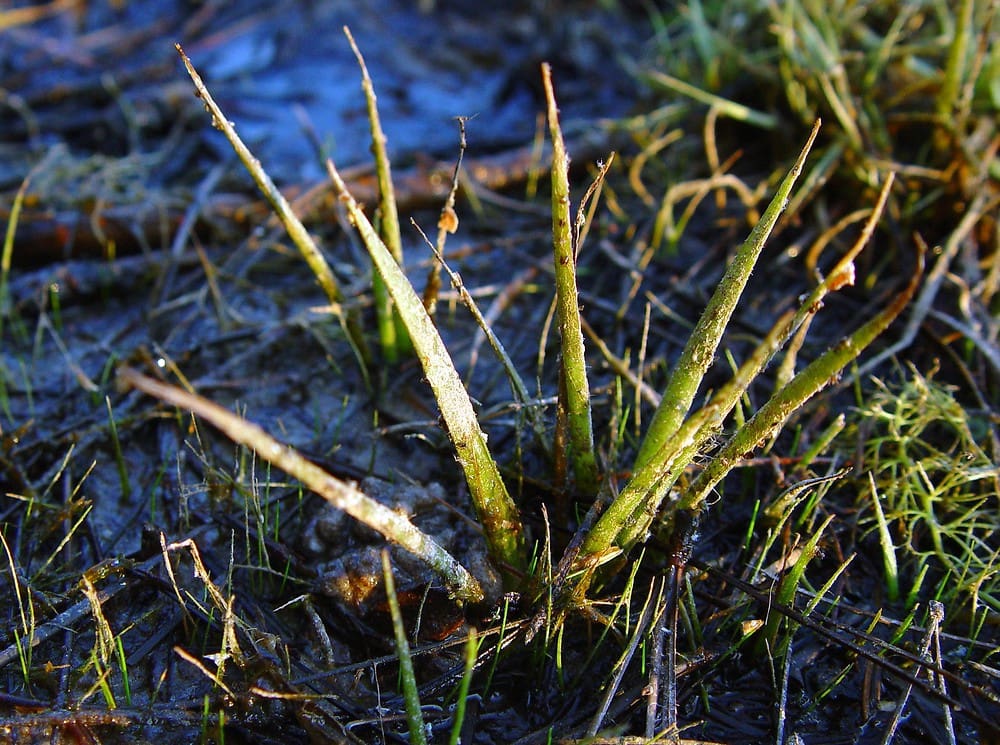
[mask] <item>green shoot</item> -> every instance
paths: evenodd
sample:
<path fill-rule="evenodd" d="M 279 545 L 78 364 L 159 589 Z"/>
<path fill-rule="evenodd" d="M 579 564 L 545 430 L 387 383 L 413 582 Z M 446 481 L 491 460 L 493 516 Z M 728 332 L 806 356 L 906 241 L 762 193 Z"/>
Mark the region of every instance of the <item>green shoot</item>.
<path fill-rule="evenodd" d="M 818 132 L 819 124 L 818 120 L 795 164 L 782 182 L 764 214 L 739 250 L 690 336 L 672 375 L 636 458 L 635 467 L 637 471 L 651 462 L 677 432 L 687 413 L 704 376 L 714 358 L 719 343 L 770 232 L 784 208 Z"/>
<path fill-rule="evenodd" d="M 349 29 L 346 25 L 343 30 L 354 53 L 362 74 L 362 85 L 366 101 L 372 141 L 372 149 L 375 159 L 378 190 L 378 215 L 379 235 L 398 264 L 403 265 L 403 251 L 401 234 L 390 163 L 386 147 L 386 137 L 382 128 L 378 111 L 375 90 L 363 57 Z M 405 326 L 393 309 L 391 299 L 380 276 L 377 272 L 373 277 L 373 291 L 383 356 L 386 362 L 391 364 L 397 362 L 401 353 L 406 353 L 410 348 Z"/>
<path fill-rule="evenodd" d="M 109 426 L 121 490 L 120 498 L 123 502 L 128 501 L 131 496 L 131 486 L 128 474 L 128 469 L 122 451 L 121 444 L 118 433 L 117 423 L 113 414 L 110 397 L 106 395 L 105 400 L 108 413 L 109 422 Z"/>
<path fill-rule="evenodd" d="M 127 661 L 122 639 L 122 635 L 115 636 L 115 650 L 120 672 L 122 679 L 123 692 L 126 706 L 132 707 L 132 700 L 131 683 L 129 677 Z"/>
<path fill-rule="evenodd" d="M 548 122 L 553 145 L 551 174 L 552 196 L 553 248 L 562 357 L 561 372 L 565 381 L 565 401 L 560 400 L 560 406 L 565 408 L 569 430 L 569 437 L 577 489 L 586 494 L 596 494 L 598 478 L 593 434 L 589 384 L 587 377 L 576 277 L 577 256 L 580 246 L 574 245 L 571 227 L 569 185 L 568 181 L 569 163 L 558 117 L 558 111 L 551 79 L 551 68 L 544 63 L 542 73 L 546 97 Z"/>
<path fill-rule="evenodd" d="M 420 299 L 366 216 L 347 189 L 346 185 L 332 162 L 327 160 L 327 169 L 339 196 L 371 256 L 377 272 L 382 276 L 403 320 L 447 426 L 448 433 L 455 447 L 492 557 L 507 569 L 507 586 L 515 585 L 524 566 L 524 540 L 520 517 L 488 448 L 470 399 L 445 345 Z"/>
<path fill-rule="evenodd" d="M 473 626 L 469 631 L 464 650 L 464 666 L 463 675 L 458 689 L 454 712 L 454 719 L 448 745 L 459 745 L 461 740 L 461 732 L 464 720 L 468 695 L 480 644 L 476 630 Z"/>
<path fill-rule="evenodd" d="M 381 558 L 386 593 L 390 609 L 395 640 L 395 648 L 403 691 L 407 720 L 411 743 L 418 745 L 426 745 L 427 742 L 420 702 L 409 645 L 396 591 L 388 550 L 382 549 Z"/>
<path fill-rule="evenodd" d="M 96 681 L 89 691 L 84 695 L 83 700 L 85 700 L 99 689 L 109 710 L 114 710 L 118 707 L 108 680 L 111 670 L 106 665 L 106 660 L 101 660 L 96 647 L 91 650 L 91 664 L 94 669 L 96 676 Z"/>
<path fill-rule="evenodd" d="M 891 602 L 897 601 L 899 597 L 899 576 L 896 551 L 881 503 L 882 498 L 879 493 L 872 474 L 869 472 L 868 476 L 871 490 L 871 500 L 877 523 L 880 545 L 882 550 L 883 562 L 888 597 Z"/>
<path fill-rule="evenodd" d="M 794 563 L 788 572 L 783 575 L 779 583 L 775 599 L 776 604 L 786 607 L 794 607 L 795 596 L 802 582 L 807 567 L 816 554 L 819 540 L 834 516 L 830 515 L 824 521 L 812 534 L 799 551 Z M 771 612 L 762 632 L 762 638 L 767 641 L 768 645 L 772 650 L 776 648 L 778 630 L 784 617 L 781 613 Z"/>
<path fill-rule="evenodd" d="M 819 357 L 802 371 L 787 385 L 773 396 L 751 419 L 744 428 L 738 431 L 716 455 L 708 466 L 692 484 L 679 507 L 689 509 L 700 507 L 715 486 L 743 454 L 751 451 L 783 425 L 787 418 L 820 390 L 836 378 L 847 365 L 858 357 L 871 342 L 886 329 L 901 312 L 916 291 L 923 269 L 923 253 L 918 255 L 918 267 L 909 284 L 886 309 L 851 335 Z"/>

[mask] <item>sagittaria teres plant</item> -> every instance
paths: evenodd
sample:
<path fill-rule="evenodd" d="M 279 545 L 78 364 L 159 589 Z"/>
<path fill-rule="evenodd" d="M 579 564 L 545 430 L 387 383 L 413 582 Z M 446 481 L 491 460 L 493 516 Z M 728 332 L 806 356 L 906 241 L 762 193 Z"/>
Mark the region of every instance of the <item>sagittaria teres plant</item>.
<path fill-rule="evenodd" d="M 590 398 L 576 283 L 576 259 L 581 249 L 579 232 L 571 221 L 568 164 L 549 67 L 541 66 L 552 146 L 551 178 L 555 287 L 561 345 L 562 384 L 559 404 L 570 432 L 567 438 L 577 489 L 597 495 L 596 505 L 608 504 L 565 557 L 560 571 L 574 580 L 566 585 L 577 598 L 588 589 L 597 568 L 642 542 L 657 514 L 669 518 L 677 511 L 699 512 L 715 485 L 744 457 L 781 428 L 790 416 L 849 365 L 897 316 L 915 291 L 920 273 L 916 271 L 908 287 L 883 310 L 775 390 L 767 402 L 728 438 L 691 483 L 678 490 L 679 475 L 722 429 L 723 422 L 768 362 L 821 306 L 825 295 L 853 282 L 853 260 L 868 241 L 880 217 L 894 177 L 888 173 L 861 237 L 796 309 L 783 315 L 729 381 L 692 413 L 694 399 L 769 234 L 787 204 L 819 127 L 819 121 L 763 214 L 733 258 L 676 365 L 623 488 L 612 499 L 610 481 L 599 473 L 595 450 Z M 333 162 L 327 161 L 328 173 L 348 217 L 366 246 L 379 282 L 383 283 L 401 322 L 436 399 L 463 472 L 491 556 L 509 589 L 525 589 L 529 557 L 519 510 L 510 495 L 478 421 L 469 396 L 434 323 L 386 242 L 350 193 Z M 433 538 L 422 533 L 408 520 L 336 478 L 243 419 L 201 397 L 124 368 L 118 374 L 128 384 L 203 417 L 340 508 L 425 560 L 444 580 L 458 600 L 476 602 L 485 596 L 480 583 Z M 340 313 L 340 292 L 324 257 L 224 115 L 183 50 L 177 49 L 216 127 L 222 130 L 269 200 L 310 265 L 349 335 L 357 334 L 354 322 Z M 380 133 L 372 83 L 364 76 L 373 132 Z M 385 166 L 384 139 L 376 133 L 374 146 Z"/>

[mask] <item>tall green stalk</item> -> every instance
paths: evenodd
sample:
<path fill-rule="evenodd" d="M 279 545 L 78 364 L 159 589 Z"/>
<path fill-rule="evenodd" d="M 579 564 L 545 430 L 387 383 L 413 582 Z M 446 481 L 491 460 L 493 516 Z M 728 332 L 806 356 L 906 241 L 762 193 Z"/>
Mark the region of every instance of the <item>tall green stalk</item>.
<path fill-rule="evenodd" d="M 472 403 L 442 339 L 414 289 L 362 210 L 348 191 L 346 185 L 332 162 L 327 160 L 327 170 L 352 223 L 358 231 L 370 255 L 376 270 L 384 280 L 408 332 L 439 407 L 465 476 L 491 555 L 503 571 L 508 586 L 516 586 L 526 562 L 522 526 L 517 508 L 510 496 L 486 444 L 486 436 L 480 428 Z"/>
<path fill-rule="evenodd" d="M 398 264 L 403 265 L 403 248 L 397 206 L 391 172 L 391 165 L 386 146 L 387 140 L 381 125 L 375 90 L 363 57 L 349 29 L 346 25 L 343 30 L 356 57 L 362 74 L 362 86 L 365 96 L 372 143 L 372 152 L 375 158 L 378 200 L 379 234 L 391 254 Z M 411 348 L 404 324 L 395 310 L 382 278 L 376 272 L 372 280 L 380 340 L 383 356 L 386 362 L 394 363 Z"/>
<path fill-rule="evenodd" d="M 553 235 L 553 247 L 558 314 L 562 352 L 561 369 L 565 382 L 565 401 L 559 400 L 566 412 L 576 485 L 578 492 L 596 494 L 598 477 L 593 434 L 590 399 L 576 278 L 576 256 L 579 246 L 574 246 L 572 238 L 568 174 L 569 162 L 560 125 L 549 64 L 542 64 L 542 74 L 547 103 L 548 122 L 553 143 L 551 174 Z"/>
<path fill-rule="evenodd" d="M 788 200 L 821 125 L 817 121 L 795 164 L 783 180 L 765 212 L 737 253 L 690 336 L 654 415 L 635 462 L 635 470 L 639 470 L 653 461 L 657 455 L 674 436 L 688 412 L 698 388 L 707 370 L 712 363 L 719 343 L 766 241 Z"/>

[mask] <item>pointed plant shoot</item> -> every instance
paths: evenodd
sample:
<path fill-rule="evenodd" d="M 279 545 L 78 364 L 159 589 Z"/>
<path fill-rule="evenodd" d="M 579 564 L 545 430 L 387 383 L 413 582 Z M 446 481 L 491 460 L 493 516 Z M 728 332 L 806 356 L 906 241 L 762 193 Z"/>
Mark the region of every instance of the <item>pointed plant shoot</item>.
<path fill-rule="evenodd" d="M 596 494 L 598 478 L 592 424 L 591 408 L 576 278 L 576 254 L 579 246 L 575 245 L 572 237 L 568 175 L 569 162 L 559 121 L 549 64 L 542 64 L 542 73 L 547 105 L 548 122 L 553 145 L 551 173 L 553 237 L 553 246 L 558 315 L 562 354 L 561 369 L 565 382 L 565 401 L 560 401 L 566 412 L 577 490 L 583 493 Z"/>
<path fill-rule="evenodd" d="M 714 487 L 746 452 L 750 452 L 784 425 L 788 418 L 814 395 L 837 378 L 845 367 L 856 359 L 899 315 L 915 293 L 923 273 L 923 251 L 917 253 L 918 265 L 908 286 L 878 315 L 816 359 L 773 396 L 723 447 L 712 459 L 691 485 L 677 507 L 683 509 L 696 509 L 706 500 Z"/>
<path fill-rule="evenodd" d="M 376 93 L 364 59 L 349 29 L 346 25 L 343 29 L 362 73 L 362 87 L 365 95 L 372 142 L 372 150 L 375 160 L 378 198 L 379 234 L 397 263 L 403 264 L 403 253 L 401 233 L 390 162 L 386 146 L 386 139 L 378 112 Z M 380 276 L 376 273 L 373 279 L 373 291 L 383 357 L 389 363 L 395 363 L 410 347 L 405 327 L 393 307 L 391 299 Z"/>
<path fill-rule="evenodd" d="M 731 380 L 716 393 L 705 406 L 686 419 L 645 463 L 637 468 L 633 476 L 587 536 L 582 552 L 584 558 L 608 554 L 614 547 L 625 551 L 642 539 L 654 517 L 660 512 L 662 502 L 685 468 L 709 439 L 716 434 L 738 399 L 805 318 L 814 313 L 827 293 L 851 282 L 853 277 L 853 260 L 870 235 L 880 214 L 893 179 L 891 174 L 887 179 L 861 239 L 836 265 L 833 272 L 804 301 L 798 311 L 784 314 Z M 881 313 L 815 361 L 777 392 L 750 420 L 740 427 L 727 444 L 713 456 L 699 476 L 662 514 L 668 519 L 678 510 L 699 510 L 717 483 L 749 452 L 780 429 L 791 415 L 831 381 L 873 341 L 896 318 L 915 292 L 922 269 L 922 255 L 919 268 L 909 286 Z"/>
<path fill-rule="evenodd" d="M 588 539 L 588 546 L 599 552 L 613 544 L 622 547 L 629 547 L 639 540 L 660 508 L 661 501 L 686 466 L 710 438 L 714 436 L 739 399 L 776 354 L 803 323 L 817 311 L 827 294 L 853 282 L 853 261 L 868 242 L 882 213 L 895 176 L 890 173 L 884 183 L 877 201 L 857 241 L 834 266 L 831 271 L 801 303 L 797 311 L 789 311 L 781 317 L 732 378 L 713 395 L 709 404 L 687 419 L 676 433 L 646 465 L 636 470 L 633 477 L 595 527 Z"/>
<path fill-rule="evenodd" d="M 472 403 L 445 345 L 418 295 L 363 211 L 348 191 L 345 183 L 332 162 L 327 160 L 329 175 L 352 223 L 358 231 L 402 318 L 426 377 L 436 399 L 468 484 L 471 497 L 484 532 L 490 554 L 504 572 L 507 584 L 514 585 L 525 564 L 523 531 L 518 510 L 508 492 L 486 443 L 486 436 L 479 425 Z"/>
<path fill-rule="evenodd" d="M 706 371 L 712 363 L 719 343 L 755 265 L 766 240 L 785 207 L 820 127 L 817 121 L 795 164 L 783 180 L 765 212 L 737 253 L 690 336 L 673 373 L 641 446 L 635 465 L 637 470 L 651 463 L 664 446 L 674 436 L 688 412 Z"/>
<path fill-rule="evenodd" d="M 593 528 L 587 537 L 583 552 L 587 554 L 602 554 L 614 546 L 628 549 L 641 539 L 659 510 L 662 500 L 672 487 L 682 471 L 694 458 L 704 445 L 720 428 L 725 418 L 779 347 L 793 318 L 793 314 L 790 310 L 780 318 L 771 331 L 738 370 L 731 380 L 719 389 L 707 404 L 685 420 L 671 441 L 651 463 L 636 471 L 623 490 Z"/>

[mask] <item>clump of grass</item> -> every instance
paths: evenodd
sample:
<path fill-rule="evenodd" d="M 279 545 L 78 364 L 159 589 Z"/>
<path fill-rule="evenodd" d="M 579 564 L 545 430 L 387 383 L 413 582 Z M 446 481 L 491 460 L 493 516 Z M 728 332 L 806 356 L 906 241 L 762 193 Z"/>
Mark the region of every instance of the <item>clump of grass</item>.
<path fill-rule="evenodd" d="M 876 389 L 865 398 L 842 435 L 835 440 L 834 448 L 862 455 L 857 468 L 867 476 L 867 483 L 859 484 L 861 520 L 869 533 L 878 531 L 885 560 L 890 601 L 898 601 L 902 590 L 910 599 L 930 594 L 947 606 L 949 619 L 958 616 L 958 608 L 969 602 L 972 613 L 1000 613 L 1000 575 L 993 537 L 999 517 L 1000 483 L 990 434 L 991 424 L 982 416 L 968 411 L 955 399 L 956 388 L 942 384 L 910 367 L 904 379 L 894 385 L 875 379 Z M 909 586 L 899 586 L 902 578 Z"/>
<path fill-rule="evenodd" d="M 958 2 L 814 3 L 707 3 L 695 0 L 675 14 L 659 14 L 656 50 L 638 75 L 655 90 L 679 94 L 688 105 L 673 102 L 662 111 L 669 119 L 692 107 L 707 107 L 704 144 L 720 190 L 731 162 L 720 163 L 721 120 L 729 119 L 769 132 L 803 131 L 819 116 L 827 125 L 816 147 L 816 159 L 789 205 L 788 215 L 807 216 L 821 236 L 804 250 L 806 268 L 816 273 L 829 259 L 823 253 L 848 227 L 864 219 L 864 212 L 842 202 L 841 193 L 869 195 L 878 187 L 879 174 L 891 169 L 899 176 L 887 208 L 894 220 L 893 229 L 884 231 L 885 250 L 865 261 L 859 285 L 869 290 L 885 277 L 899 276 L 910 257 L 911 236 L 941 247 L 897 341 L 859 368 L 865 374 L 911 347 L 929 319 L 946 327 L 949 338 L 966 340 L 972 348 L 955 352 L 973 367 L 981 359 L 995 375 L 1000 368 L 996 315 L 1000 286 L 1000 255 L 996 211 L 1000 204 L 1000 90 L 997 86 L 1000 52 L 994 38 L 1000 17 L 995 3 Z M 676 196 L 672 187 L 663 197 L 651 243 L 674 242 L 673 213 Z M 664 140 L 659 127 L 638 134 L 647 152 L 658 152 Z M 637 164 L 632 180 L 639 184 L 658 159 L 648 158 Z M 704 187 L 690 200 L 688 211 L 709 191 Z"/>
<path fill-rule="evenodd" d="M 887 308 L 784 383 L 750 419 L 738 420 L 735 433 L 691 485 L 674 492 L 680 474 L 710 443 L 745 392 L 774 356 L 819 308 L 825 295 L 853 282 L 855 260 L 877 223 L 893 180 L 889 173 L 862 236 L 795 310 L 784 314 L 732 378 L 697 411 L 690 408 L 762 248 L 790 199 L 820 125 L 817 121 L 803 150 L 735 257 L 687 344 L 640 450 L 630 479 L 612 501 L 610 480 L 598 473 L 594 450 L 591 411 L 576 284 L 576 259 L 582 249 L 579 229 L 571 231 L 567 160 L 549 68 L 543 65 L 549 128 L 553 142 L 552 179 L 553 240 L 560 327 L 563 342 L 560 375 L 578 489 L 593 493 L 603 477 L 603 500 L 611 503 L 595 524 L 588 524 L 553 576 L 526 580 L 528 561 L 520 514 L 508 492 L 453 361 L 426 310 L 385 241 L 350 194 L 332 161 L 327 161 L 329 176 L 350 220 L 358 232 L 408 334 L 438 404 L 463 471 L 493 561 L 504 574 L 507 588 L 523 588 L 537 581 L 547 586 L 550 603 L 554 585 L 568 597 L 582 598 L 593 579 L 595 569 L 643 541 L 654 518 L 668 501 L 667 517 L 677 511 L 700 512 L 711 490 L 744 456 L 780 430 L 786 420 L 860 355 L 900 312 L 915 290 L 920 268 L 909 285 Z M 334 492 L 342 509 L 365 503 L 362 495 L 332 486 L 331 477 L 273 441 L 257 428 L 232 422 L 227 412 L 162 384 L 125 371 L 124 380 L 166 400 L 195 410 L 273 463 L 309 480 L 311 488 Z M 457 596 L 472 600 L 482 597 L 478 586 L 445 554 L 428 552 L 434 542 L 410 536 L 410 529 L 380 519 L 377 529 L 421 556 L 445 576 Z M 295 236 L 305 233 L 287 214 L 259 163 L 246 150 L 185 55 L 181 56 L 214 122 L 225 133 Z M 339 298 L 328 267 L 312 247 L 301 247 L 332 302 Z M 350 511 L 364 521 L 374 508 Z M 365 84 L 372 110 L 375 93 Z"/>
<path fill-rule="evenodd" d="M 550 134 L 556 144 L 552 170 L 553 260 L 558 287 L 563 350 L 561 377 L 576 383 L 560 386 L 560 408 L 576 412 L 568 425 L 571 432 L 566 449 L 574 463 L 574 491 L 596 497 L 595 506 L 611 505 L 601 513 L 597 507 L 557 568 L 558 556 L 529 562 L 519 509 L 501 479 L 497 448 L 490 447 L 449 354 L 428 315 L 423 312 L 378 218 L 371 219 L 355 205 L 332 163 L 329 167 L 346 209 L 371 254 L 384 293 L 373 288 L 379 308 L 379 332 L 384 360 L 390 358 L 386 318 L 398 319 L 408 335 L 415 330 L 417 356 L 436 395 L 471 492 L 493 561 L 505 574 L 506 587 L 520 589 L 544 606 L 545 644 L 555 641 L 558 673 L 562 685 L 562 631 L 559 612 L 568 607 L 602 623 L 602 640 L 624 626 L 629 643 L 604 698 L 610 706 L 633 653 L 643 648 L 647 631 L 661 613 L 651 594 L 636 625 L 632 617 L 634 583 L 642 558 L 634 562 L 625 589 L 607 618 L 594 600 L 602 576 L 595 571 L 599 565 L 616 560 L 644 541 L 656 520 L 663 519 L 667 532 L 684 530 L 676 526 L 694 523 L 716 485 L 762 442 L 773 442 L 776 434 L 820 389 L 840 374 L 899 313 L 915 290 L 919 271 L 887 308 L 796 374 L 798 348 L 811 320 L 827 295 L 854 281 L 854 260 L 870 238 L 896 183 L 890 171 L 876 181 L 881 188 L 874 207 L 851 214 L 852 221 L 865 223 L 862 235 L 819 281 L 815 290 L 800 300 L 798 308 L 781 316 L 743 362 L 732 360 L 733 379 L 696 402 L 706 383 L 706 374 L 770 232 L 780 226 L 788 204 L 801 206 L 813 187 L 809 177 L 823 173 L 831 153 L 838 156 L 844 151 L 828 145 L 809 171 L 811 137 L 791 170 L 781 181 L 768 208 L 759 218 L 755 210 L 763 190 L 742 190 L 754 230 L 738 251 L 661 394 L 654 394 L 662 403 L 633 463 L 621 432 L 612 421 L 612 451 L 601 463 L 596 456 L 594 442 L 601 439 L 600 421 L 596 426 L 589 390 L 587 356 L 580 330 L 587 327 L 579 313 L 577 259 L 586 246 L 570 219 L 570 187 L 554 92 L 546 69 Z M 122 367 L 121 380 L 218 426 L 229 436 L 275 464 L 343 510 L 424 558 L 445 580 L 455 597 L 469 603 L 481 599 L 483 592 L 476 579 L 433 540 L 347 484 L 343 484 L 251 425 L 204 400 Z M 871 493 L 885 505 L 865 526 L 879 531 L 886 556 L 887 575 L 917 576 L 908 592 L 914 597 L 924 576 L 930 563 L 938 561 L 936 544 L 931 540 L 916 555 L 906 538 L 939 534 L 944 551 L 957 559 L 945 569 L 940 598 L 952 591 L 954 576 L 962 584 L 955 597 L 976 603 L 977 594 L 983 587 L 996 598 L 990 563 L 976 564 L 961 551 L 953 551 L 953 541 L 965 542 L 973 553 L 991 544 L 976 531 L 987 525 L 978 518 L 956 519 L 941 506 L 954 503 L 949 497 L 930 496 L 930 509 L 911 496 L 912 506 L 890 504 L 884 492 L 890 475 L 871 473 Z M 798 514 L 805 481 L 783 495 L 768 516 L 778 521 L 751 562 L 761 566 L 783 539 L 796 530 L 804 536 L 792 542 L 793 550 L 781 553 L 781 575 L 774 597 L 778 605 L 794 608 L 804 586 L 813 595 L 804 612 L 807 616 L 825 596 L 851 557 L 815 593 L 804 576 L 836 528 L 813 497 Z M 237 698 L 223 680 L 223 664 L 230 656 L 242 665 L 240 648 L 235 644 L 233 598 L 227 592 L 225 599 L 212 593 L 212 612 L 224 619 L 226 635 L 218 652 L 210 657 L 220 662 L 217 672 L 208 669 L 196 654 L 182 658 L 233 699 Z M 675 566 L 670 662 L 676 664 L 677 619 L 686 624 L 691 646 L 704 643 L 689 583 L 686 606 L 677 602 L 687 578 L 682 564 Z M 767 652 L 785 656 L 785 676 L 795 660 L 789 652 L 796 620 L 782 621 L 777 611 L 762 622 L 755 638 Z M 115 639 L 124 688 L 123 695 L 110 686 L 107 646 L 90 663 L 98 679 L 89 695 L 100 692 L 110 708 L 130 699 L 121 633 Z M 771 395 L 752 410 L 748 391 L 756 379 L 755 397 L 763 386 L 758 378 L 773 358 L 790 346 Z M 413 671 L 403 675 L 412 741 L 419 742 L 423 731 Z M 227 710 L 219 704 L 217 715 L 206 695 L 204 740 L 223 736 Z M 642 373 L 634 374 L 626 361 L 618 360 L 617 421 L 624 421 L 622 387 L 642 382 Z M 476 652 L 470 635 L 458 702 L 463 703 L 472 677 Z M 511 361 L 503 358 L 519 404 L 528 404 L 528 397 Z M 803 471 L 843 422 L 815 441 L 800 463 Z M 703 196 L 724 182 L 714 176 L 684 193 Z M 261 516 L 257 523 L 258 553 L 263 565 L 268 559 L 263 542 L 268 522 Z M 670 223 L 670 241 L 681 240 L 691 210 L 677 223 Z M 201 93 L 217 122 L 226 121 L 205 89 Z M 491 681 L 507 639 L 502 631 L 490 673 Z M 677 729 L 675 689 L 665 723 Z M 594 647 L 577 675 L 588 676 L 597 651 Z M 457 707 L 451 737 L 457 742 L 461 727 L 461 709 Z M 504 358 L 502 346 L 491 329 L 486 328 L 496 354 Z M 397 646 L 401 661 L 407 644 L 397 625 Z M 929 481 L 924 464 L 918 459 L 917 482 Z M 592 723 L 591 734 L 597 734 L 605 715 L 604 708 Z M 373 90 L 367 80 L 371 116 L 376 117 Z M 21 600 L 12 558 L 8 558 L 17 596 Z M 29 634 L 22 654 L 27 658 L 33 648 Z M 729 510 L 730 497 L 724 498 L 717 509 Z M 540 442 L 540 450 L 558 448 L 554 443 Z M 973 622 L 984 623 L 987 610 L 982 610 Z M 28 658 L 23 663 L 26 683 L 31 665 Z M 868 458 L 869 463 L 886 456 L 882 451 Z M 250 156 L 248 167 L 264 171 Z M 800 174 L 806 174 L 806 187 L 798 187 Z M 625 473 L 620 491 L 615 479 Z M 335 313 L 342 312 L 327 294 Z M 769 120 L 746 120 L 764 126 Z M 534 430 L 544 438 L 544 425 Z M 550 552 L 554 542 L 547 540 L 545 549 Z M 727 653 L 734 655 L 742 640 Z M 363 345 L 363 336 L 352 340 Z M 924 522 L 937 521 L 928 529 Z"/>
<path fill-rule="evenodd" d="M 997 163 L 980 163 L 977 152 L 968 148 L 976 142 L 988 143 L 996 123 L 988 121 L 1000 108 L 995 79 L 997 52 L 991 41 L 997 10 L 993 4 L 962 0 L 955 9 L 943 2 L 858 4 L 844 2 L 763 4 L 748 2 L 706 5 L 697 0 L 663 25 L 654 65 L 643 74 L 651 85 L 671 90 L 716 108 L 720 114 L 771 130 L 780 123 L 774 114 L 747 115 L 748 106 L 717 95 L 720 90 L 736 88 L 738 98 L 752 87 L 756 106 L 769 105 L 781 116 L 791 115 L 806 127 L 819 116 L 832 122 L 825 143 L 837 154 L 824 163 L 827 175 L 838 172 L 870 185 L 877 170 L 890 164 L 920 188 L 916 201 L 944 183 L 967 188 L 974 184 L 963 180 L 984 168 L 997 178 Z M 916 135 L 930 131 L 930 140 Z"/>

